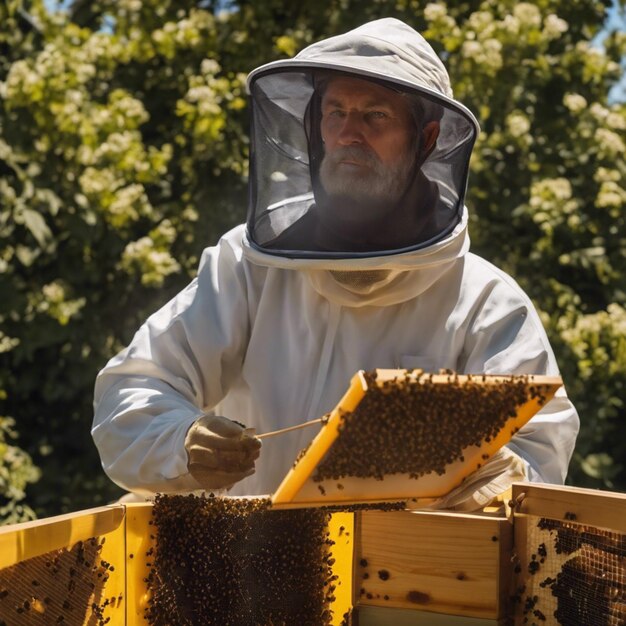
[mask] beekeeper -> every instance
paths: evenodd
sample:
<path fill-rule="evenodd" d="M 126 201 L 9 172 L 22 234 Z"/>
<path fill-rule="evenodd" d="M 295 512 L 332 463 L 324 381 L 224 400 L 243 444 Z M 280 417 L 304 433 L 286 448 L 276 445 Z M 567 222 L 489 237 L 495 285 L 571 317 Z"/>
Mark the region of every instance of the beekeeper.
<path fill-rule="evenodd" d="M 470 252 L 464 201 L 471 151 L 479 129 L 472 112 L 453 99 L 447 71 L 426 41 L 410 27 L 396 19 L 383 19 L 309 46 L 294 58 L 266 64 L 251 73 L 248 82 L 252 108 L 250 194 L 247 223 L 231 230 L 202 256 L 197 278 L 141 326 L 129 347 L 112 359 L 97 377 L 93 434 L 106 473 L 119 485 L 138 494 L 230 487 L 231 494 L 268 494 L 273 492 L 313 433 L 305 428 L 261 442 L 243 434 L 243 424 L 263 433 L 322 416 L 338 403 L 356 370 L 380 368 L 450 369 L 462 373 L 558 375 L 557 364 L 538 316 L 528 297 L 508 275 Z M 579 426 L 577 413 L 562 389 L 513 439 L 476 486 L 478 504 L 516 479 L 563 483 Z"/>

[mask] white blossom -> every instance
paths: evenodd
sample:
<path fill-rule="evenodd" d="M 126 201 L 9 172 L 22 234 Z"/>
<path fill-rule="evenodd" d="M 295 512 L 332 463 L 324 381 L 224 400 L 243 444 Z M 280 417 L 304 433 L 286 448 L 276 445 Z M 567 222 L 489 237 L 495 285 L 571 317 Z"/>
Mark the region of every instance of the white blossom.
<path fill-rule="evenodd" d="M 591 114 L 596 120 L 601 121 L 605 120 L 609 114 L 609 110 L 607 108 L 596 102 L 591 105 L 589 110 Z"/>
<path fill-rule="evenodd" d="M 610 128 L 617 130 L 626 130 L 626 115 L 621 112 L 611 111 L 607 116 L 605 121 L 607 125 Z"/>
<path fill-rule="evenodd" d="M 563 19 L 554 14 L 549 14 L 544 20 L 543 34 L 550 40 L 555 39 L 568 30 L 569 26 L 567 22 Z"/>
<path fill-rule="evenodd" d="M 181 267 L 168 251 L 158 248 L 151 237 L 146 236 L 128 244 L 123 252 L 120 266 L 130 272 L 140 272 L 142 284 L 149 286 L 160 286 L 168 275 L 179 272 Z"/>
<path fill-rule="evenodd" d="M 445 5 L 438 3 L 428 3 L 424 9 L 424 16 L 427 21 L 432 22 L 444 17 L 447 15 L 447 9 Z"/>
<path fill-rule="evenodd" d="M 563 221 L 567 215 L 573 214 L 577 208 L 577 202 L 572 196 L 572 189 L 571 184 L 568 179 L 561 177 L 560 178 L 544 179 L 535 182 L 531 185 L 530 206 L 534 210 L 533 218 L 537 223 L 546 225 L 546 229 L 554 221 L 559 222 Z"/>
<path fill-rule="evenodd" d="M 116 191 L 111 202 L 106 208 L 109 217 L 114 224 L 122 224 L 131 221 L 135 221 L 142 215 L 150 215 L 153 211 L 150 203 L 142 185 L 138 184 L 130 184 L 121 188 Z"/>
<path fill-rule="evenodd" d="M 622 208 L 626 203 L 626 190 L 619 186 L 617 182 L 611 181 L 607 181 L 602 183 L 596 198 L 596 206 L 603 208 Z"/>
<path fill-rule="evenodd" d="M 477 60 L 482 51 L 482 46 L 476 41 L 465 41 L 462 46 L 461 53 L 463 57 Z"/>
<path fill-rule="evenodd" d="M 469 16 L 467 24 L 470 29 L 474 31 L 480 36 L 481 32 L 485 30 L 487 27 L 493 23 L 493 16 L 490 12 L 486 11 L 476 11 Z"/>
<path fill-rule="evenodd" d="M 141 11 L 142 7 L 142 0 L 117 0 L 117 3 L 120 8 L 125 9 L 128 13 L 133 13 Z"/>
<path fill-rule="evenodd" d="M 18 338 L 10 337 L 6 335 L 0 330 L 0 354 L 8 352 L 12 350 L 20 344 L 20 340 Z"/>
<path fill-rule="evenodd" d="M 622 157 L 626 149 L 624 142 L 618 134 L 606 128 L 598 128 L 595 133 L 595 138 L 603 150 L 605 150 L 609 155 Z"/>
<path fill-rule="evenodd" d="M 605 168 L 600 166 L 594 175 L 594 180 L 599 183 L 606 182 L 618 182 L 622 178 L 621 174 L 618 170 Z"/>
<path fill-rule="evenodd" d="M 502 46 L 501 42 L 496 39 L 488 39 L 480 42 L 476 41 L 465 41 L 462 46 L 461 53 L 465 58 L 472 59 L 478 65 L 495 70 L 500 69 L 503 63 L 501 53 Z"/>
<path fill-rule="evenodd" d="M 515 16 L 510 14 L 507 14 L 500 23 L 504 30 L 513 35 L 518 34 L 520 30 L 520 23 L 519 19 Z"/>
<path fill-rule="evenodd" d="M 515 137 L 520 137 L 526 134 L 530 129 L 530 122 L 527 116 L 520 112 L 516 111 L 508 115 L 506 121 L 507 127 L 511 135 Z"/>
<path fill-rule="evenodd" d="M 121 184 L 115 173 L 109 168 L 99 168 L 87 167 L 79 179 L 81 189 L 86 196 L 101 194 L 107 191 L 116 189 Z"/>
<path fill-rule="evenodd" d="M 575 93 L 568 93 L 564 95 L 563 101 L 564 105 L 571 111 L 574 113 L 580 112 L 586 108 L 588 104 L 586 99 L 582 95 Z"/>
<path fill-rule="evenodd" d="M 536 5 L 524 2 L 522 2 L 515 5 L 513 9 L 513 14 L 523 26 L 530 27 L 540 27 L 541 23 L 541 14 L 539 9 Z"/>

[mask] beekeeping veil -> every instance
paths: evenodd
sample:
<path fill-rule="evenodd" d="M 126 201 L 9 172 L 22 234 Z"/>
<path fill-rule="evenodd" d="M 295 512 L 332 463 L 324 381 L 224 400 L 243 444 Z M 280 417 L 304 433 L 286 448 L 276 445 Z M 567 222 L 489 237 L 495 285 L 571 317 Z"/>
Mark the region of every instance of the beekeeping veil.
<path fill-rule="evenodd" d="M 257 69 L 249 75 L 248 86 L 252 101 L 250 200 L 247 222 L 247 238 L 250 246 L 260 252 L 295 259 L 351 259 L 392 255 L 419 249 L 439 241 L 452 231 L 461 219 L 471 151 L 478 131 L 478 124 L 470 111 L 453 99 L 447 72 L 432 48 L 416 31 L 400 21 L 389 18 L 372 22 L 345 34 L 313 44 L 291 59 L 272 62 Z M 387 203 L 379 202 L 378 224 L 352 203 L 335 201 L 328 197 L 320 181 L 319 170 L 324 154 L 320 128 L 322 91 L 334 76 L 346 76 L 373 81 L 406 97 L 415 121 L 414 164 L 400 198 Z M 440 125 L 433 150 L 422 152 L 420 137 L 423 126 L 432 120 Z M 348 210 L 358 216 L 349 233 L 335 231 L 332 218 L 340 216 Z M 398 220 L 410 213 L 417 218 L 406 223 Z"/>

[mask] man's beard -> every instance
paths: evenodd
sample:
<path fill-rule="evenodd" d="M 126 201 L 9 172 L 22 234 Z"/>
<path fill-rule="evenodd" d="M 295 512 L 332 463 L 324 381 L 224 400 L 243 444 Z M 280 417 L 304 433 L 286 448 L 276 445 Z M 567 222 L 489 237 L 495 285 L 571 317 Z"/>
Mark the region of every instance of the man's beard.
<path fill-rule="evenodd" d="M 370 150 L 355 146 L 337 148 L 331 153 L 325 154 L 320 167 L 320 181 L 327 196 L 334 203 L 346 202 L 363 206 L 364 213 L 357 217 L 364 219 L 367 215 L 367 206 L 389 212 L 401 198 L 408 186 L 409 178 L 413 168 L 413 159 L 408 155 L 392 165 L 386 165 Z M 355 161 L 360 167 L 340 164 L 346 160 Z"/>

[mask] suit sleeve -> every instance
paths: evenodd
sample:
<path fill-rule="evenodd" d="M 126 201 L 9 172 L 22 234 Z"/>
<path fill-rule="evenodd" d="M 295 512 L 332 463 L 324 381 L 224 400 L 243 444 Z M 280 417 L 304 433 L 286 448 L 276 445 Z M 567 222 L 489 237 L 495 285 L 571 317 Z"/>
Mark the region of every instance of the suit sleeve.
<path fill-rule="evenodd" d="M 537 312 L 529 299 L 515 282 L 505 274 L 486 264 L 492 274 L 492 279 L 486 282 L 479 294 L 472 294 L 475 302 L 468 326 L 462 363 L 459 369 L 469 373 L 559 375 L 559 370 L 550 344 Z M 527 475 L 531 481 L 562 484 L 565 479 L 579 428 L 579 418 L 575 408 L 567 396 L 565 388 L 561 387 L 553 398 L 514 436 L 507 446 L 527 463 Z"/>
<path fill-rule="evenodd" d="M 249 333 L 249 326 L 245 275 L 237 251 L 224 239 L 217 246 L 205 250 L 197 277 L 171 301 L 149 318 L 136 333 L 130 345 L 107 364 L 97 377 L 94 398 L 94 419 L 92 433 L 105 471 L 111 479 L 125 489 L 145 494 L 197 489 L 198 485 L 188 473 L 184 440 L 189 426 L 201 415 L 217 404 L 224 396 L 240 369 Z"/>

